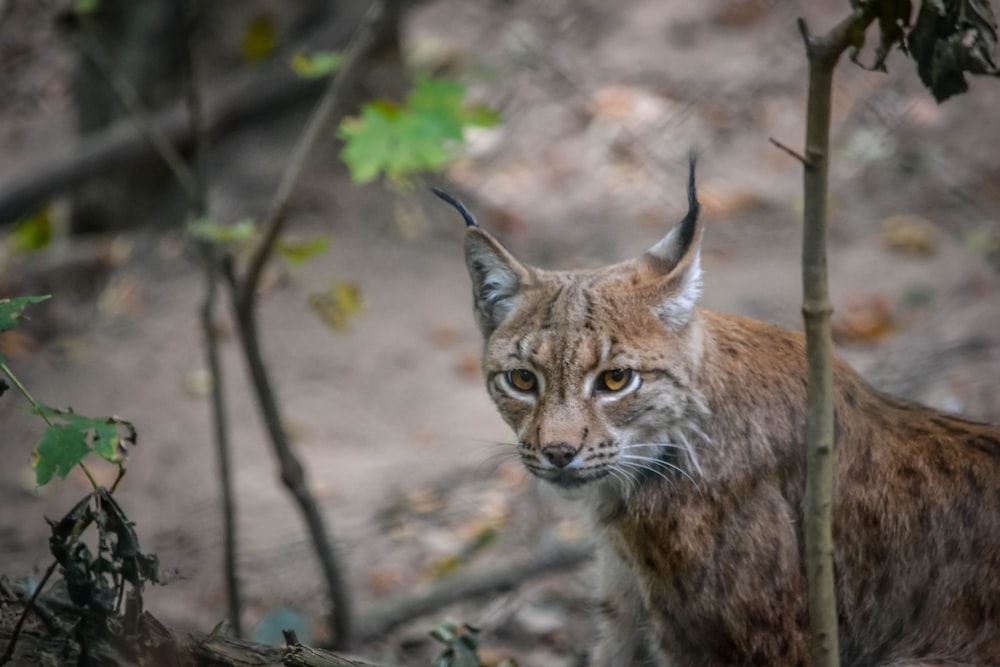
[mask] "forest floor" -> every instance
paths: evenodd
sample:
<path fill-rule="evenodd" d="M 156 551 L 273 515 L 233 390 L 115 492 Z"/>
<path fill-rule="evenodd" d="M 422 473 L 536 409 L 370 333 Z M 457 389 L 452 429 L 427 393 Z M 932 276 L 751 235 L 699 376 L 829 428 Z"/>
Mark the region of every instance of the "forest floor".
<path fill-rule="evenodd" d="M 638 255 L 683 216 L 687 152 L 696 147 L 705 222 L 705 306 L 799 328 L 801 165 L 768 141 L 798 146 L 803 135 L 806 66 L 794 19 L 801 14 L 820 32 L 846 14 L 846 2 L 579 1 L 484 3 L 432 0 L 416 10 L 406 28 L 409 45 L 457 68 L 475 98 L 501 110 L 499 126 L 470 135 L 470 151 L 447 174 L 486 226 L 529 263 L 554 268 L 595 265 Z M 295 199 L 291 229 L 298 235 L 330 234 L 330 251 L 298 267 L 275 262 L 261 300 L 260 324 L 288 427 L 344 560 L 355 601 L 361 610 L 449 575 L 531 553 L 554 535 L 570 541 L 587 535 L 577 509 L 529 479 L 511 455 L 510 434 L 489 402 L 477 365 L 481 342 L 471 316 L 460 218 L 419 188 L 404 193 L 350 185 L 333 143 L 322 147 Z M 838 71 L 833 134 L 830 266 L 839 352 L 877 387 L 978 418 L 1000 419 L 1000 279 L 990 257 L 1000 237 L 1000 124 L 991 121 L 1000 105 L 1000 84 L 975 79 L 970 93 L 938 107 L 922 87 L 909 60 L 894 53 L 888 74 L 868 72 L 845 61 Z M 1 339 L 3 354 L 39 399 L 89 414 L 113 413 L 134 421 L 140 436 L 117 498 L 172 580 L 147 592 L 146 607 L 167 624 L 209 631 L 224 615 L 221 521 L 197 313 L 202 297 L 202 279 L 176 231 L 115 238 L 116 267 L 92 283 L 68 276 L 55 278 L 44 333 Z M 304 639 L 322 640 L 323 593 L 300 517 L 281 486 L 256 412 L 228 313 L 219 313 L 233 434 L 241 568 L 248 628 L 282 607 L 308 617 Z M 421 618 L 358 653 L 404 664 L 424 664 L 435 649 L 426 633 L 447 613 L 482 628 L 485 654 L 544 666 L 577 665 L 593 637 L 593 571 L 586 567 Z M 59 518 L 88 487 L 80 474 L 35 491 L 28 460 L 42 428 L 9 392 L 0 403 L 0 569 L 9 576 L 38 572 L 48 565 L 46 517 Z M 297 112 L 226 140 L 211 151 L 212 215 L 223 222 L 261 214 L 305 114 Z M 0 114 L 0 183 L 18 168 L 12 157 L 73 136 L 66 107 L 33 108 L 27 99 Z M 307 304 L 335 279 L 358 285 L 366 306 L 344 333 L 333 331 Z M 61 239 L 46 251 L 51 258 L 100 241 Z M 38 258 L 7 257 L 6 284 Z"/>

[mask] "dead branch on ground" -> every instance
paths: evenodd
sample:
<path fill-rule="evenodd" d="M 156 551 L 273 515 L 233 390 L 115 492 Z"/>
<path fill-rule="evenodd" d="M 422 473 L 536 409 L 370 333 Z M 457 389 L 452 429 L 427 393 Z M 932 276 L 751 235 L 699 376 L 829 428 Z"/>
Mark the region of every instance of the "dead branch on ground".
<path fill-rule="evenodd" d="M 531 580 L 552 574 L 568 572 L 587 562 L 593 555 L 593 547 L 589 544 L 554 543 L 531 557 L 497 566 L 487 570 L 469 570 L 443 579 L 424 590 L 393 598 L 375 606 L 361 617 L 357 634 L 359 641 L 366 642 L 383 637 L 396 628 L 421 616 L 429 614 L 455 602 L 516 589 Z"/>

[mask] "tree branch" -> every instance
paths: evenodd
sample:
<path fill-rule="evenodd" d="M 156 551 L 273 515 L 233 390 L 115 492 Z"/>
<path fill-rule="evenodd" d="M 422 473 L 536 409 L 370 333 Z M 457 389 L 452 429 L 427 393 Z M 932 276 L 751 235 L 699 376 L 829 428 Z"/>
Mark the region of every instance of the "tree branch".
<path fill-rule="evenodd" d="M 157 158 L 156 151 L 130 118 L 123 118 L 105 129 L 85 138 L 69 152 L 63 148 L 64 144 L 39 156 L 36 148 L 28 154 L 4 156 L 20 165 L 15 176 L 0 186 L 0 224 L 12 222 L 29 213 L 53 197 L 72 190 L 109 170 Z M 299 79 L 289 72 L 286 63 L 280 63 L 262 74 L 257 72 L 243 77 L 209 99 L 205 105 L 205 128 L 210 137 L 217 140 L 257 119 L 287 109 L 302 100 L 312 99 L 320 94 L 324 81 L 317 79 Z M 161 135 L 181 151 L 194 142 L 184 103 L 180 103 L 149 114 L 149 124 Z"/>
<path fill-rule="evenodd" d="M 228 415 L 225 396 L 225 383 L 214 316 L 218 294 L 219 268 L 218 250 L 212 243 L 204 240 L 195 240 L 201 262 L 205 287 L 200 316 L 205 356 L 210 378 L 210 405 L 223 517 L 223 573 L 225 584 L 227 617 L 232 633 L 237 637 L 242 636 L 240 589 L 237 565 L 237 528 L 232 473 Z M 209 192 L 205 163 L 208 139 L 201 94 L 202 86 L 195 51 L 194 34 L 197 28 L 200 6 L 198 0 L 186 0 L 183 19 L 184 97 L 194 144 L 191 170 L 195 177 L 192 210 L 195 219 L 207 216 L 209 209 Z"/>
<path fill-rule="evenodd" d="M 488 570 L 468 570 L 441 580 L 425 590 L 401 596 L 376 605 L 365 614 L 359 623 L 358 637 L 360 641 L 365 642 L 383 637 L 389 632 L 407 622 L 458 601 L 515 589 L 530 580 L 550 574 L 555 571 L 566 572 L 583 564 L 593 557 L 593 546 L 589 544 L 575 544 L 555 543 L 532 557 L 500 565 Z"/>
<path fill-rule="evenodd" d="M 139 132 L 155 150 L 173 174 L 190 202 L 195 202 L 203 196 L 203 192 L 199 193 L 200 186 L 195 175 L 173 143 L 150 118 L 149 114 L 132 84 L 123 74 L 112 56 L 100 41 L 90 19 L 82 15 L 80 23 L 85 35 L 74 35 L 73 41 L 81 52 L 87 56 L 102 73 L 125 107 L 129 118 Z"/>
<path fill-rule="evenodd" d="M 235 275 L 231 262 L 222 267 L 230 286 L 232 303 L 244 354 L 259 406 L 280 470 L 281 480 L 298 504 L 313 543 L 331 603 L 331 620 L 335 649 L 348 650 L 353 640 L 350 595 L 336 554 L 330 543 L 322 514 L 309 489 L 303 467 L 290 446 L 272 385 L 261 350 L 255 315 L 257 289 L 261 274 L 285 222 L 287 206 L 317 142 L 339 109 L 345 92 L 357 76 L 358 66 L 373 44 L 373 28 L 384 10 L 384 0 L 374 0 L 346 51 L 343 63 L 329 83 L 294 148 L 272 201 L 242 276 Z"/>
<path fill-rule="evenodd" d="M 805 498 L 805 552 L 808 586 L 808 597 L 814 667 L 837 667 L 839 663 L 838 621 L 833 566 L 832 512 L 833 496 L 834 434 L 832 348 L 825 238 L 827 225 L 828 165 L 833 73 L 841 54 L 862 35 L 874 17 L 865 10 L 858 10 L 819 39 L 813 36 L 804 20 L 798 21 L 809 63 L 809 79 L 804 168 L 804 228 L 802 252 L 803 312 L 806 338 L 807 372 L 807 474 Z"/>
<path fill-rule="evenodd" d="M 384 0 L 373 0 L 355 35 L 346 49 L 341 66 L 331 78 L 322 96 L 294 147 L 266 216 L 261 224 L 261 233 L 250 253 L 239 294 L 239 300 L 244 306 L 253 300 L 264 265 L 273 253 L 273 248 L 285 222 L 287 206 L 322 132 L 329 127 L 340 107 L 345 92 L 356 79 L 360 63 L 371 48 L 375 36 L 373 28 L 384 12 Z"/>

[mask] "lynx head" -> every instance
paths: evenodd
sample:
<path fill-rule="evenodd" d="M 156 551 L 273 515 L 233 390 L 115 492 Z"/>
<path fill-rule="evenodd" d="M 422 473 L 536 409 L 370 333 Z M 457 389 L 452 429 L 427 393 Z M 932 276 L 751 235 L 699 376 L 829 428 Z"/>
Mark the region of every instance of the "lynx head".
<path fill-rule="evenodd" d="M 700 290 L 699 221 L 692 159 L 686 218 L 640 258 L 592 270 L 550 271 L 531 267 L 515 259 L 494 237 L 481 229 L 463 205 L 442 192 L 437 194 L 457 207 L 467 222 L 466 262 L 472 280 L 475 317 L 484 338 L 483 370 L 490 393 L 504 419 L 516 432 L 521 460 L 532 473 L 565 489 L 602 484 L 625 492 L 652 477 L 695 476 L 700 472 L 695 448 L 698 430 L 691 418 L 705 410 L 691 382 L 700 358 L 700 337 L 695 304 Z"/>

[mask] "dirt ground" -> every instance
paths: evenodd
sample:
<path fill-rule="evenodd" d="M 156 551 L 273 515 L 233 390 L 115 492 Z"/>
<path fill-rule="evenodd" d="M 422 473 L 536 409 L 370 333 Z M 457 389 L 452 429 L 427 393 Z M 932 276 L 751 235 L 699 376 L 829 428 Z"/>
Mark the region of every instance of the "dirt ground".
<path fill-rule="evenodd" d="M 801 15 L 819 32 L 846 14 L 846 2 L 652 0 L 479 3 L 433 0 L 416 10 L 406 28 L 412 51 L 453 63 L 476 98 L 501 110 L 500 126 L 471 134 L 469 151 L 446 175 L 486 225 L 526 261 L 552 268 L 600 264 L 638 254 L 658 240 L 683 213 L 686 154 L 697 148 L 706 223 L 704 305 L 799 328 L 801 165 L 768 141 L 799 147 L 804 130 L 805 62 L 794 19 Z M 292 436 L 342 556 L 360 611 L 443 576 L 530 553 L 551 537 L 578 538 L 587 532 L 573 507 L 530 481 L 511 458 L 510 435 L 488 400 L 477 366 L 480 348 L 461 251 L 462 221 L 421 189 L 406 193 L 350 186 L 333 142 L 321 149 L 295 200 L 292 232 L 331 235 L 330 251 L 300 267 L 275 264 L 259 310 L 264 342 Z M 840 353 L 880 388 L 980 418 L 1000 419 L 1000 281 L 990 258 L 1000 239 L 1000 125 L 991 121 L 1000 107 L 1000 82 L 975 79 L 970 93 L 938 107 L 921 87 L 911 63 L 895 53 L 885 75 L 842 63 L 836 84 L 831 181 L 830 269 Z M 81 414 L 118 414 L 134 421 L 141 435 L 117 498 L 173 580 L 148 592 L 147 607 L 168 624 L 208 631 L 224 616 L 220 515 L 197 317 L 203 283 L 176 233 L 118 238 L 128 258 L 89 289 L 56 290 L 44 341 L 7 341 L 3 352 L 29 389 L 50 405 L 71 405 Z M 286 606 L 307 615 L 313 639 L 322 639 L 323 598 L 303 525 L 276 475 L 226 312 L 219 310 L 235 459 L 241 571 L 250 629 L 267 613 Z M 589 646 L 591 571 L 587 568 L 422 618 L 359 653 L 407 664 L 424 664 L 434 650 L 425 633 L 447 613 L 482 627 L 487 655 L 516 657 L 521 665 L 574 665 Z M 78 474 L 39 492 L 32 487 L 29 457 L 42 429 L 11 392 L 0 401 L 0 572 L 21 576 L 47 566 L 47 528 L 41 516 L 61 516 L 88 487 Z M 211 157 L 213 215 L 224 222 L 262 213 L 304 115 L 298 112 L 214 146 Z M 0 191 L 22 156 L 72 135 L 66 105 L 25 100 L 0 115 Z M 345 334 L 332 332 L 306 303 L 333 280 L 353 280 L 362 291 L 366 308 Z M 60 240 L 46 254 L 77 253 L 80 241 Z M 7 257 L 7 276 L 39 259 Z"/>

